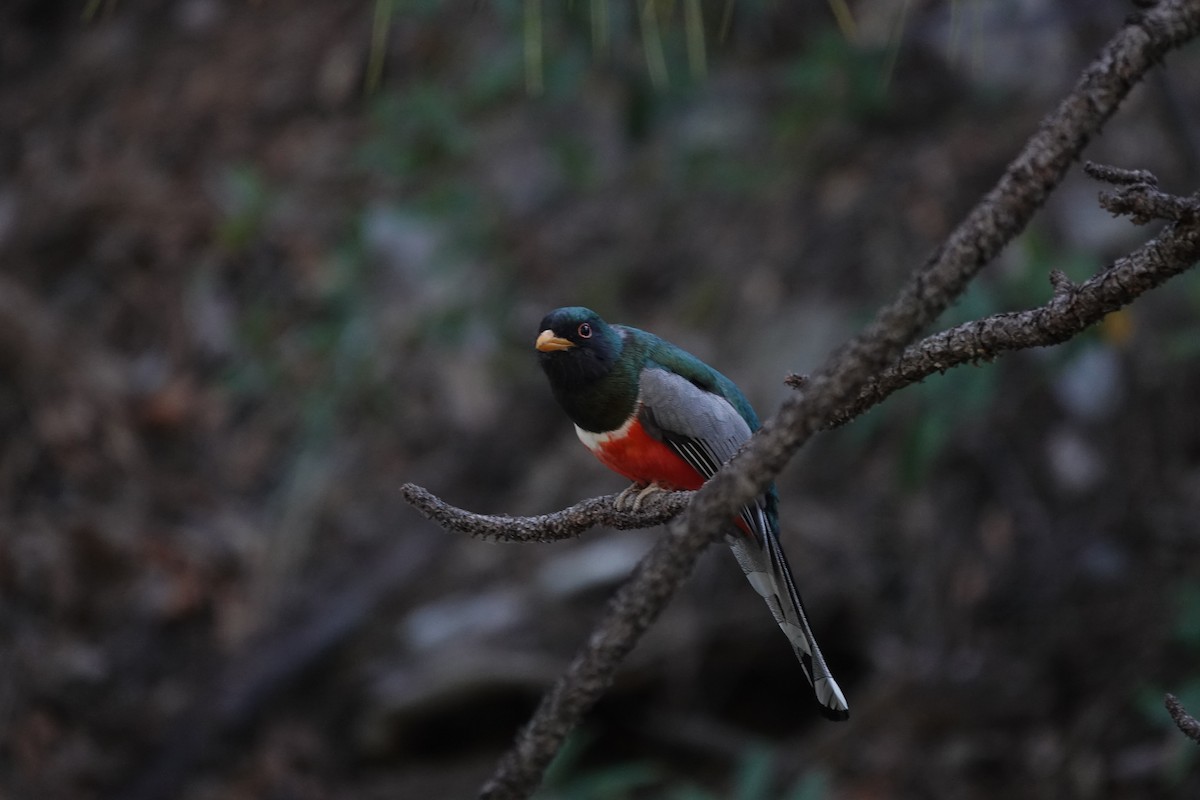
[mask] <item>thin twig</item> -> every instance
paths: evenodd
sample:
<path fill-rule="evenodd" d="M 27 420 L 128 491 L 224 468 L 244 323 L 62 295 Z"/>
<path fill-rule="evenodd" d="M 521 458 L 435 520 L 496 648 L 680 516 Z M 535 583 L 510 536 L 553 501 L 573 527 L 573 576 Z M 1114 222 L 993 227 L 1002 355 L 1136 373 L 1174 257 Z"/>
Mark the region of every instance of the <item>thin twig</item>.
<path fill-rule="evenodd" d="M 1190 714 L 1173 694 L 1167 693 L 1165 697 L 1165 706 L 1173 720 L 1182 732 L 1190 739 L 1200 744 L 1200 722 Z"/>
<path fill-rule="evenodd" d="M 1143 183 L 1139 188 L 1129 187 L 1130 214 L 1142 214 L 1154 206 L 1165 216 L 1182 220 L 1166 228 L 1160 235 L 1081 284 L 1071 284 L 1061 272 L 1050 273 L 1053 295 L 1045 305 L 1027 311 L 997 314 L 943 331 L 907 348 L 895 363 L 878 374 L 860 393 L 853 402 L 838 410 L 827 427 L 833 428 L 849 422 L 896 391 L 933 374 L 961 364 L 988 361 L 1007 351 L 1060 344 L 1193 265 L 1200 259 L 1200 199 L 1171 197 Z M 807 377 L 792 375 L 786 380 L 793 388 L 802 389 L 808 385 Z"/>

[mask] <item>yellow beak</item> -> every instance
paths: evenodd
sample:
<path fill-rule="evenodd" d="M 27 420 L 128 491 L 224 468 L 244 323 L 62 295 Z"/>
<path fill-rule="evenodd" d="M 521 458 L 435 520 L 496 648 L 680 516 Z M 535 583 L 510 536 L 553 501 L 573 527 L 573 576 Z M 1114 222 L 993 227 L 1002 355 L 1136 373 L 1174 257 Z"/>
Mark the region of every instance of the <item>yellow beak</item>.
<path fill-rule="evenodd" d="M 541 332 L 537 338 L 535 345 L 536 349 L 543 352 L 549 352 L 569 349 L 575 346 L 572 342 L 564 338 L 555 336 L 552 330 L 548 329 Z"/>

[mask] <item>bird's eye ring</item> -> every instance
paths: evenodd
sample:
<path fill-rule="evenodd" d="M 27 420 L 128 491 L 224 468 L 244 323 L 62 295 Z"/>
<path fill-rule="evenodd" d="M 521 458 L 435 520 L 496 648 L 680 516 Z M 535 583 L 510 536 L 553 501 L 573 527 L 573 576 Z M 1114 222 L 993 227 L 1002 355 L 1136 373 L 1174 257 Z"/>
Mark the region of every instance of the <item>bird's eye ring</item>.
<path fill-rule="evenodd" d="M 579 336 L 584 339 L 591 338 L 592 334 L 592 329 L 589 323 L 581 323 L 577 330 Z"/>

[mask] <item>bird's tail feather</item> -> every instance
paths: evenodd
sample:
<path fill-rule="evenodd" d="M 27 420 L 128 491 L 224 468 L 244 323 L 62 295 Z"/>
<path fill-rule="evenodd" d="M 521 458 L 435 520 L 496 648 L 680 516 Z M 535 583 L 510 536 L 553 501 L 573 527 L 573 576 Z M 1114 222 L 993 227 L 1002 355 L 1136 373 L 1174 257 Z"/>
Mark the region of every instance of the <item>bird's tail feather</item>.
<path fill-rule="evenodd" d="M 769 526 L 756 526 L 763 534 L 752 539 L 745 536 L 729 536 L 728 542 L 747 578 L 756 591 L 763 597 L 780 627 L 791 643 L 813 689 L 822 715 L 832 720 L 846 720 L 849 715 L 848 703 L 824 660 L 814 637 L 787 561 L 777 538 Z"/>

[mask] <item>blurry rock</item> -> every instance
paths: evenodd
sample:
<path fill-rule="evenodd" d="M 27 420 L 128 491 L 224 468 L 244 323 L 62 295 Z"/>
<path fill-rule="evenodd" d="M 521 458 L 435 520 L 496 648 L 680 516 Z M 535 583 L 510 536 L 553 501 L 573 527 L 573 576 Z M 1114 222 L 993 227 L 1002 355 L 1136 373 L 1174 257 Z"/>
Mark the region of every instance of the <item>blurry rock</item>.
<path fill-rule="evenodd" d="M 388 266 L 403 280 L 415 283 L 425 277 L 436 254 L 443 243 L 444 233 L 440 226 L 422 217 L 389 205 L 375 205 L 364 211 L 363 226 L 364 237 L 372 260 L 377 260 Z"/>
<path fill-rule="evenodd" d="M 1067 428 L 1061 428 L 1050 435 L 1046 442 L 1047 458 L 1053 475 L 1060 486 L 1068 491 L 1082 493 L 1094 488 L 1105 478 L 1108 470 L 1100 452 L 1077 431 Z"/>
<path fill-rule="evenodd" d="M 761 133 L 761 80 L 755 76 L 742 74 L 723 74 L 719 80 L 712 80 L 707 93 L 698 98 L 678 120 L 679 145 L 690 153 L 718 152 L 732 152 L 740 148 L 762 144 L 759 140 Z"/>
<path fill-rule="evenodd" d="M 1108 346 L 1096 345 L 1084 349 L 1063 367 L 1053 385 L 1056 398 L 1073 415 L 1086 421 L 1099 421 L 1110 417 L 1119 407 L 1123 398 L 1122 373 L 1118 353 Z"/>
<path fill-rule="evenodd" d="M 526 616 L 525 601 L 516 590 L 502 589 L 479 594 L 436 601 L 416 609 L 409 614 L 402 627 L 402 635 L 406 643 L 415 650 L 428 650 L 455 639 L 474 639 L 509 628 Z"/>
<path fill-rule="evenodd" d="M 518 699 L 521 711 L 513 722 L 503 721 L 504 734 L 518 723 L 527 705 L 557 677 L 562 665 L 558 659 L 482 648 L 473 644 L 445 649 L 413 669 L 390 668 L 366 687 L 367 698 L 355 727 L 358 746 L 368 754 L 383 755 L 393 750 L 395 741 L 411 737 L 427 739 L 430 731 L 447 728 L 436 724 L 438 719 L 460 719 L 455 712 L 468 707 L 479 724 L 456 735 L 459 745 L 465 739 L 479 734 L 478 728 L 496 724 L 497 718 L 487 710 L 497 707 L 487 699 Z"/>
<path fill-rule="evenodd" d="M 1113 215 L 1101 207 L 1097 201 L 1098 188 L 1095 182 L 1079 174 L 1073 174 L 1068 177 L 1049 203 L 1049 207 L 1057 222 L 1055 236 L 1061 240 L 1061 246 L 1069 253 L 1096 254 L 1119 252 L 1129 248 L 1138 235 L 1138 229 L 1128 224 L 1127 220 Z"/>
<path fill-rule="evenodd" d="M 49 673 L 42 676 L 53 686 L 59 688 L 71 685 L 96 685 L 108 679 L 111 671 L 108 654 L 102 649 L 75 638 L 67 639 L 63 637 L 54 651 L 52 657 L 42 663 Z"/>
<path fill-rule="evenodd" d="M 1065 44 L 1071 42 L 1069 15 L 1046 0 L 1016 0 L 1005 4 L 944 5 L 926 30 L 928 37 L 917 34 L 917 39 L 939 51 L 946 62 L 964 64 L 964 76 L 985 88 L 1021 93 L 1025 97 L 1041 99 L 1053 98 L 1061 92 L 1074 72 L 1075 50 Z M 1030 64 L 1038 64 L 1038 69 L 1030 69 Z"/>
<path fill-rule="evenodd" d="M 320 65 L 316 78 L 316 96 L 323 107 L 327 109 L 336 109 L 351 100 L 360 84 L 362 71 L 362 41 L 348 40 L 333 46 L 326 54 Z"/>
<path fill-rule="evenodd" d="M 507 211 L 517 217 L 523 217 L 543 211 L 564 186 L 564 174 L 552 156 L 552 151 L 538 138 L 541 132 L 534 121 L 523 115 L 510 114 L 498 119 L 480 133 L 478 152 L 487 156 L 475 167 L 481 183 Z"/>
<path fill-rule="evenodd" d="M 199 272 L 197 280 L 192 282 L 185 297 L 184 312 L 189 334 L 198 350 L 207 357 L 221 358 L 231 354 L 235 344 L 236 307 L 232 297 L 218 287 L 211 270 Z"/>
<path fill-rule="evenodd" d="M 1175 742 L 1169 739 L 1152 740 L 1126 747 L 1117 753 L 1110 766 L 1112 776 L 1117 782 L 1128 782 L 1150 779 L 1167 773 L 1172 765 L 1172 760 L 1177 757 Z"/>
<path fill-rule="evenodd" d="M 456 362 L 453 369 L 442 370 L 438 375 L 442 380 L 440 395 L 444 408 L 457 427 L 466 431 L 482 433 L 486 432 L 499 422 L 499 396 L 487 354 L 466 349 L 450 355 Z"/>
<path fill-rule="evenodd" d="M 1126 576 L 1129 572 L 1130 560 L 1127 553 L 1108 540 L 1099 538 L 1089 541 L 1079 554 L 1079 566 L 1084 575 L 1094 580 L 1102 582 L 1116 581 Z"/>
<path fill-rule="evenodd" d="M 567 596 L 615 583 L 628 576 L 632 570 L 653 544 L 653 539 L 647 536 L 627 534 L 616 536 L 580 546 L 549 560 L 539 569 L 536 580 L 538 587 L 552 595 Z"/>
<path fill-rule="evenodd" d="M 216 0 L 188 0 L 177 4 L 174 10 L 174 20 L 179 29 L 193 35 L 201 35 L 210 33 L 221 23 L 225 16 L 225 10 L 220 2 Z"/>

